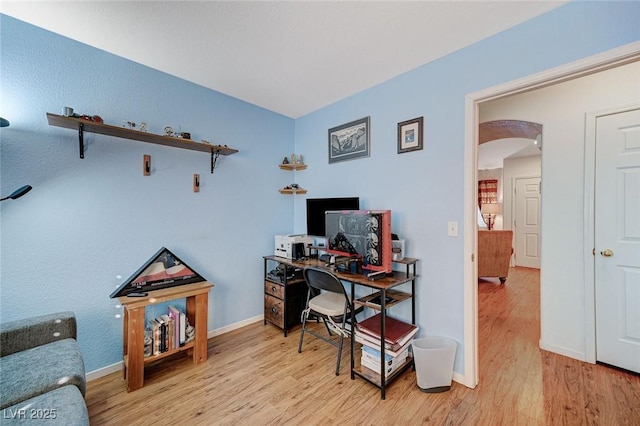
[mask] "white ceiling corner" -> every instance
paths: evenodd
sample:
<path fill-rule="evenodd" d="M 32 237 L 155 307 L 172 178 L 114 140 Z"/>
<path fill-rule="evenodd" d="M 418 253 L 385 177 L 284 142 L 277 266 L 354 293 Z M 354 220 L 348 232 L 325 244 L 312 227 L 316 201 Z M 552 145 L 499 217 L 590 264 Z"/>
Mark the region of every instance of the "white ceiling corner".
<path fill-rule="evenodd" d="M 31 1 L 1 0 L 0 7 L 2 13 L 117 55 L 293 118 L 297 118 L 439 58 L 560 6 L 567 1 L 201 1 Z"/>

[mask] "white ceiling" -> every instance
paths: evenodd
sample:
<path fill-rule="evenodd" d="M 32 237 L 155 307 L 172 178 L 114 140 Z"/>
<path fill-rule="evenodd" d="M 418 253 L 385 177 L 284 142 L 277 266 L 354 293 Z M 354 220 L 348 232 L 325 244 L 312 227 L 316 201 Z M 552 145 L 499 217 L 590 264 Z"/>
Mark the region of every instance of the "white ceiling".
<path fill-rule="evenodd" d="M 541 155 L 540 149 L 535 145 L 534 140 L 519 138 L 506 138 L 487 142 L 479 145 L 477 152 L 478 170 L 489 170 L 499 168 L 503 168 L 503 162 L 506 158 L 510 158 L 530 156 L 537 156 Z"/>
<path fill-rule="evenodd" d="M 293 118 L 297 118 L 535 17 L 561 5 L 567 1 L 248 1 L 26 1 L 1 0 L 0 12 L 117 55 Z"/>

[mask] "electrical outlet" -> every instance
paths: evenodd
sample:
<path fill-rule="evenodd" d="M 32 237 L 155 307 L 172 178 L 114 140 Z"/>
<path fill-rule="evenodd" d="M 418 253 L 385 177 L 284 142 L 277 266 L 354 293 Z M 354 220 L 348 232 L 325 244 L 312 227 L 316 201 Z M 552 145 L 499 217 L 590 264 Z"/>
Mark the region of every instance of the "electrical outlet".
<path fill-rule="evenodd" d="M 458 223 L 455 221 L 449 221 L 448 224 L 448 236 L 455 237 L 459 236 L 458 235 Z"/>

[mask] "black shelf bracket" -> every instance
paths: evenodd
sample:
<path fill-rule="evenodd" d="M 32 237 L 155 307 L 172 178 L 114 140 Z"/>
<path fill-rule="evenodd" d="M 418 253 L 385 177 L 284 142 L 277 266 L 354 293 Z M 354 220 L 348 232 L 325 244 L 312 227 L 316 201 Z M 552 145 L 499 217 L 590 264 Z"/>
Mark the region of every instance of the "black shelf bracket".
<path fill-rule="evenodd" d="M 212 148 L 211 155 L 211 174 L 215 173 L 214 172 L 215 164 L 220 154 L 220 150 L 219 149 L 213 150 Z"/>
<path fill-rule="evenodd" d="M 79 127 L 79 153 L 80 159 L 84 159 L 84 143 L 83 138 L 84 124 L 80 122 Z"/>

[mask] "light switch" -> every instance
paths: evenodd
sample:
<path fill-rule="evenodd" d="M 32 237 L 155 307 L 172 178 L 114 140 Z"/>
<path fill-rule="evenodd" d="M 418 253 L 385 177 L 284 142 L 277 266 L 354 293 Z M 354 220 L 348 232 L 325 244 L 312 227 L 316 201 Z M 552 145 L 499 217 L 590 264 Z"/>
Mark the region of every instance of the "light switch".
<path fill-rule="evenodd" d="M 455 221 L 449 221 L 448 224 L 448 236 L 457 237 L 458 235 L 458 223 Z"/>

